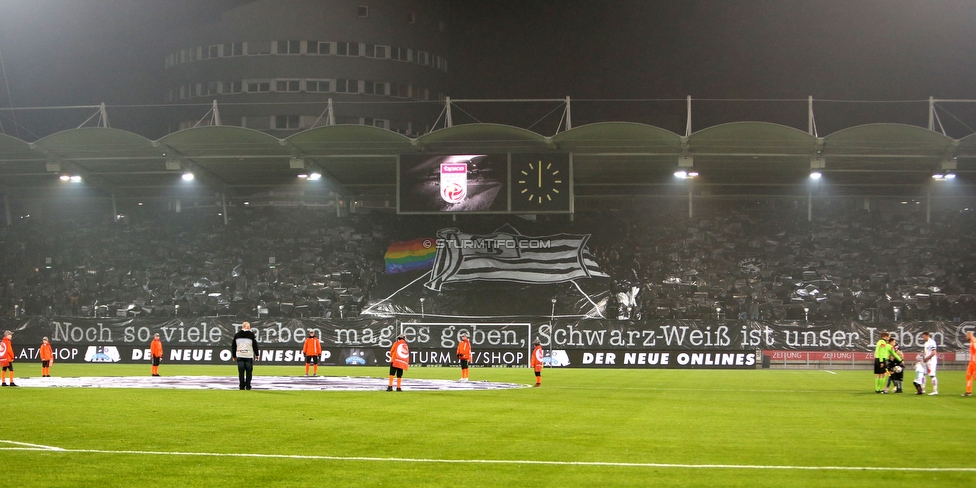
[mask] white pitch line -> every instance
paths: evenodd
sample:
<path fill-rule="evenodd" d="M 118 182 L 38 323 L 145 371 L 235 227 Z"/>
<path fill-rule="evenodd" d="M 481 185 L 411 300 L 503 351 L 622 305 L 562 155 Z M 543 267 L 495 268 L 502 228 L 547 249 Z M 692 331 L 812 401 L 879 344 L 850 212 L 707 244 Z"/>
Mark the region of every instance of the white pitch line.
<path fill-rule="evenodd" d="M 822 370 L 825 372 L 831 374 L 835 375 L 838 373 L 828 370 Z"/>
<path fill-rule="evenodd" d="M 63 449 L 56 447 L 36 444 L 20 442 L 13 441 L 7 440 L 0 440 L 0 443 L 14 444 L 14 445 L 31 447 L 32 448 L 41 450 L 58 451 L 62 451 Z M 10 447 L 6 449 L 11 449 Z M 17 449 L 16 447 L 12 449 Z"/>
<path fill-rule="evenodd" d="M 250 453 L 221 453 L 125 450 L 75 449 L 56 449 L 60 453 L 114 454 L 131 455 L 214 457 L 281 459 L 343 461 L 386 462 L 434 463 L 439 464 L 497 464 L 611 467 L 699 469 L 785 470 L 826 471 L 889 471 L 912 472 L 976 472 L 976 467 L 944 467 L 926 468 L 922 467 L 832 466 L 758 465 L 726 464 L 692 464 L 580 461 L 509 460 L 499 459 L 448 459 L 348 456 L 298 455 Z M 44 449 L 25 447 L 23 448 L 0 448 L 6 451 L 48 451 Z"/>

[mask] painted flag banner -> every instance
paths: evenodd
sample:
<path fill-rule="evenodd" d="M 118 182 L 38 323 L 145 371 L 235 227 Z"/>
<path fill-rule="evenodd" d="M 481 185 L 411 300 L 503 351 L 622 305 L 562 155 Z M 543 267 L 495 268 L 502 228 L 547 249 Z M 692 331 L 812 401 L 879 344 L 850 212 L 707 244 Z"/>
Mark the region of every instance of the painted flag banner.
<path fill-rule="evenodd" d="M 421 238 L 408 241 L 399 241 L 391 243 L 385 255 L 385 273 L 389 274 L 430 269 L 436 254 L 435 240 L 431 238 Z"/>
<path fill-rule="evenodd" d="M 437 234 L 437 251 L 430 279 L 425 285 L 429 290 L 440 291 L 443 284 L 478 281 L 497 281 L 536 284 L 560 283 L 582 278 L 609 278 L 601 270 L 586 247 L 590 235 L 563 234 L 535 237 L 525 236 L 508 225 L 490 234 L 478 235 L 463 233 L 454 228 L 441 229 Z"/>

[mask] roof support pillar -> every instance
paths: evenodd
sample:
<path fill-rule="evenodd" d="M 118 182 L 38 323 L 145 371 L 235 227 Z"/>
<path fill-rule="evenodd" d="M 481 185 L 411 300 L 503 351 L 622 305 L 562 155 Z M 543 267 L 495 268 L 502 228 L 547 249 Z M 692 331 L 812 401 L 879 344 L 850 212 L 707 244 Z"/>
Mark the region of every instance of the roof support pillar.
<path fill-rule="evenodd" d="M 811 135 L 816 137 L 816 131 L 814 114 L 813 103 L 813 97 L 809 95 L 808 100 L 808 133 Z"/>
<path fill-rule="evenodd" d="M 691 135 L 692 127 L 692 98 L 689 94 L 687 97 L 687 106 L 686 131 L 685 136 L 687 137 Z"/>
<path fill-rule="evenodd" d="M 99 121 L 99 126 L 105 128 L 110 128 L 105 102 L 102 102 L 99 107 L 100 120 Z"/>
<path fill-rule="evenodd" d="M 571 110 L 571 103 L 570 96 L 566 96 L 565 102 L 566 104 L 565 112 L 566 116 L 566 130 L 572 129 Z"/>
<path fill-rule="evenodd" d="M 929 103 L 928 108 L 929 108 L 928 119 L 928 129 L 933 132 L 935 127 L 935 122 L 934 120 L 935 116 L 934 97 L 930 95 L 929 99 Z"/>
<path fill-rule="evenodd" d="M 445 98 L 445 127 L 453 127 L 451 108 L 451 100 L 449 96 Z"/>
<path fill-rule="evenodd" d="M 812 221 L 812 186 L 808 185 L 807 206 L 807 221 L 810 222 Z"/>
<path fill-rule="evenodd" d="M 11 212 L 9 196 L 5 193 L 3 197 L 3 202 L 5 211 L 5 215 L 6 225 L 8 226 L 12 225 L 12 212 Z"/>
<path fill-rule="evenodd" d="M 689 182 L 688 193 L 688 218 L 691 219 L 694 217 L 693 206 L 693 188 Z"/>
<path fill-rule="evenodd" d="M 221 194 L 222 213 L 223 217 L 224 225 L 228 225 L 229 221 L 228 218 L 226 198 L 226 194 L 222 193 Z"/>
<path fill-rule="evenodd" d="M 111 193 L 112 213 L 112 220 L 114 221 L 118 221 L 118 213 L 116 197 L 114 193 Z"/>

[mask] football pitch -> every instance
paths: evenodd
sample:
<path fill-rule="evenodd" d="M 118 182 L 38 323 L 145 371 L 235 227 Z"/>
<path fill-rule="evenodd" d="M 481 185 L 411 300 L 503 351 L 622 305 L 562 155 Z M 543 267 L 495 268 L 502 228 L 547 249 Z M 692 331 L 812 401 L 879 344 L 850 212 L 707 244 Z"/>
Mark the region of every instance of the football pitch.
<path fill-rule="evenodd" d="M 927 486 L 974 486 L 976 475 L 976 397 L 960 398 L 965 382 L 961 371 L 940 371 L 940 397 L 874 393 L 871 371 L 777 370 L 638 370 L 546 369 L 542 388 L 465 391 L 410 391 L 410 379 L 456 379 L 458 368 L 412 368 L 406 373 L 404 392 L 366 391 L 267 391 L 87 388 L 5 388 L 0 391 L 0 470 L 10 486 L 487 486 L 870 486 L 912 483 Z M 149 366 L 55 364 L 53 376 L 109 376 L 148 375 Z M 531 384 L 531 369 L 471 369 L 471 379 Z M 233 366 L 164 366 L 162 375 L 237 375 Z M 385 368 L 320 368 L 320 375 L 385 377 Z M 304 368 L 255 365 L 255 389 L 261 386 L 261 375 L 300 375 Z M 39 365 L 17 363 L 18 375 L 40 376 Z"/>

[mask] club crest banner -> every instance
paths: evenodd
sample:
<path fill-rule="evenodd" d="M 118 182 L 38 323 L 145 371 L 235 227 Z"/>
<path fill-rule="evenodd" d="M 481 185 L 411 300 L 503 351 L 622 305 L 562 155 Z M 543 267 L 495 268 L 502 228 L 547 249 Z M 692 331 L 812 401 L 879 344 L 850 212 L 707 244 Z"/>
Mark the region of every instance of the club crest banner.
<path fill-rule="evenodd" d="M 523 235 L 513 228 L 506 226 L 493 233 L 479 235 L 460 232 L 457 228 L 443 229 L 437 232 L 437 250 L 430 279 L 425 285 L 429 290 L 440 291 L 444 284 L 480 281 L 494 281 L 530 284 L 544 284 L 561 283 L 584 278 L 609 278 L 595 262 L 586 246 L 590 235 L 562 234 L 535 237 Z"/>

